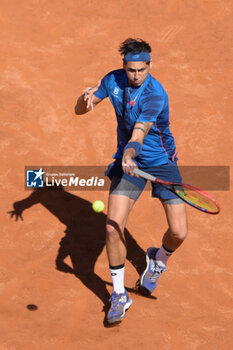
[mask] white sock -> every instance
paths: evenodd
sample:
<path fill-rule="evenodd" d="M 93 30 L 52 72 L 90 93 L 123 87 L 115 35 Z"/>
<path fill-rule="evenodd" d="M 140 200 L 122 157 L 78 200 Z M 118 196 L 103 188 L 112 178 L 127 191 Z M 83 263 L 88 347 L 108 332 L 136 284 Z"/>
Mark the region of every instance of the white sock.
<path fill-rule="evenodd" d="M 167 250 L 163 245 L 162 245 L 160 249 L 158 250 L 156 254 L 155 259 L 159 265 L 166 265 L 167 263 L 167 261 L 173 253 L 174 251 Z"/>
<path fill-rule="evenodd" d="M 113 283 L 113 291 L 114 291 L 119 294 L 123 293 L 125 292 L 124 281 L 124 273 L 125 269 L 124 264 L 122 265 L 114 266 L 110 266 L 110 271 Z"/>

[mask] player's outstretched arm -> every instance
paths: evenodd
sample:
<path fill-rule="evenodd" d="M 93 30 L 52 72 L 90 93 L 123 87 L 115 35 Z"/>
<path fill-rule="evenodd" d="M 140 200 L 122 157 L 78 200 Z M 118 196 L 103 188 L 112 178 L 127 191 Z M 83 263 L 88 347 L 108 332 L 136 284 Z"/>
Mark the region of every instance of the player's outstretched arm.
<path fill-rule="evenodd" d="M 132 136 L 127 145 L 124 152 L 122 160 L 122 167 L 124 172 L 128 174 L 133 176 L 134 175 L 133 170 L 136 166 L 136 164 L 133 160 L 138 154 L 139 156 L 142 147 L 143 141 L 146 135 L 147 135 L 153 124 L 153 122 L 136 122 L 133 131 Z"/>
<path fill-rule="evenodd" d="M 75 108 L 75 114 L 79 115 L 84 114 L 94 109 L 94 107 L 102 100 L 98 98 L 93 94 L 98 90 L 98 89 L 102 80 L 99 80 L 96 86 L 92 88 L 88 88 L 84 90 L 84 94 L 82 94 L 78 99 Z"/>

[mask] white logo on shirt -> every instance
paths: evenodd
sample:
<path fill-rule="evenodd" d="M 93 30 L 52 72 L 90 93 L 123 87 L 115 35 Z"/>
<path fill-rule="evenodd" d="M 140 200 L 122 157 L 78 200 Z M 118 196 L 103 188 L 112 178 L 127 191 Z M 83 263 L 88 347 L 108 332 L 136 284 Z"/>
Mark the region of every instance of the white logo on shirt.
<path fill-rule="evenodd" d="M 117 96 L 119 92 L 119 88 L 117 87 L 116 86 L 113 92 L 114 95 Z"/>

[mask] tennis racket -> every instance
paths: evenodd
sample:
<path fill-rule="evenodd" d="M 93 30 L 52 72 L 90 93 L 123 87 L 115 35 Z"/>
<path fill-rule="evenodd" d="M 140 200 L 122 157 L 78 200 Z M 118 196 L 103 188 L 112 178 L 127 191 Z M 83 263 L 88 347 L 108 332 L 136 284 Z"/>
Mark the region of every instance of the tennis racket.
<path fill-rule="evenodd" d="M 170 191 L 176 195 L 185 202 L 191 206 L 206 213 L 213 214 L 218 214 L 220 211 L 220 206 L 211 196 L 204 192 L 190 185 L 181 183 L 175 183 L 160 179 L 137 168 L 134 168 L 134 174 L 151 181 L 156 183 L 162 186 Z"/>

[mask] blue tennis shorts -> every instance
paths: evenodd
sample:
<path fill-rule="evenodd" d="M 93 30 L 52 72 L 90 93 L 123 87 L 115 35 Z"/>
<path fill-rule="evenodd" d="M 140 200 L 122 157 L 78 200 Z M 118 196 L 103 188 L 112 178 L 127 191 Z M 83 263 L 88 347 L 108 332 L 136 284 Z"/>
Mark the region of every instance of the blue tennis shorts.
<path fill-rule="evenodd" d="M 119 194 L 128 196 L 136 201 L 146 186 L 147 180 L 126 174 L 125 174 L 122 169 L 120 161 L 116 161 L 110 165 L 105 173 L 112 181 L 110 189 L 110 194 Z M 166 164 L 155 167 L 145 168 L 140 168 L 144 171 L 158 178 L 172 182 L 181 183 L 182 179 L 176 160 L 170 160 Z M 163 202 L 167 201 L 175 204 L 184 203 L 177 196 L 165 188 L 151 181 L 152 191 L 152 197 L 158 198 Z"/>

